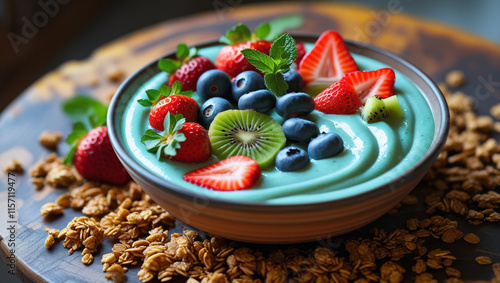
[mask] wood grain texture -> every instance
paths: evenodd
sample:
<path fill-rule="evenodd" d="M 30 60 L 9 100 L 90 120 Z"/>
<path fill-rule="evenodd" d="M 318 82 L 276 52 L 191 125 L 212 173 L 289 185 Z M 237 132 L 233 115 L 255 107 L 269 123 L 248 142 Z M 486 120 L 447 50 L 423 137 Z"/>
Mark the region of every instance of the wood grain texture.
<path fill-rule="evenodd" d="M 64 119 L 60 107 L 60 102 L 80 92 L 108 102 L 118 85 L 137 69 L 173 50 L 180 41 L 192 45 L 217 39 L 228 28 L 238 22 L 244 22 L 251 26 L 284 14 L 301 14 L 305 20 L 303 27 L 290 32 L 319 34 L 326 29 L 335 29 L 346 38 L 377 46 L 399 55 L 419 67 L 436 81 L 442 81 L 446 73 L 453 69 L 462 69 L 470 79 L 462 90 L 474 97 L 481 113 L 486 114 L 490 106 L 500 101 L 500 88 L 491 82 L 500 81 L 500 47 L 478 37 L 450 27 L 411 17 L 401 12 L 404 8 L 393 7 L 380 11 L 349 5 L 326 3 L 284 3 L 243 6 L 224 11 L 222 19 L 215 11 L 162 23 L 129 35 L 98 49 L 87 60 L 67 62 L 59 68 L 39 79 L 2 113 L 0 120 L 0 129 L 3 134 L 0 138 L 0 166 L 16 156 L 27 168 L 50 153 L 37 142 L 38 135 L 45 129 L 68 133 L 71 127 L 70 122 Z M 16 239 L 17 274 L 23 281 L 46 282 L 106 282 L 100 261 L 101 256 L 111 250 L 112 242 L 106 240 L 96 257 L 96 262 L 90 266 L 83 266 L 80 255 L 69 256 L 60 243 L 47 251 L 43 244 L 46 237 L 45 227 L 62 228 L 79 212 L 66 209 L 63 216 L 52 219 L 44 219 L 39 215 L 40 207 L 47 202 L 54 201 L 64 190 L 48 188 L 36 193 L 28 174 L 16 174 L 16 193 L 18 220 Z M 476 256 L 486 254 L 496 262 L 500 262 L 499 225 L 488 224 L 473 227 L 460 221 L 460 227 L 466 231 L 476 233 L 483 239 L 480 250 L 466 243 L 459 243 L 445 246 L 458 257 L 456 267 L 462 271 L 462 277 L 468 280 L 489 280 L 495 276 L 491 267 L 475 265 L 472 259 Z M 404 220 L 413 217 L 426 218 L 423 207 L 401 209 L 401 214 L 385 216 L 372 224 L 389 230 L 404 226 Z M 5 203 L 7 175 L 3 173 L 0 178 L 1 209 Z M 136 266 L 127 272 L 129 282 L 138 282 Z M 6 220 L 1 211 L 0 234 L 6 238 Z M 5 238 L 0 244 L 2 258 L 9 254 Z M 69 148 L 62 143 L 56 152 L 62 156 Z M 319 241 L 308 245 L 332 245 L 327 241 Z M 179 221 L 175 229 L 179 231 L 186 226 Z M 405 263 L 410 267 L 413 259 L 405 259 Z"/>

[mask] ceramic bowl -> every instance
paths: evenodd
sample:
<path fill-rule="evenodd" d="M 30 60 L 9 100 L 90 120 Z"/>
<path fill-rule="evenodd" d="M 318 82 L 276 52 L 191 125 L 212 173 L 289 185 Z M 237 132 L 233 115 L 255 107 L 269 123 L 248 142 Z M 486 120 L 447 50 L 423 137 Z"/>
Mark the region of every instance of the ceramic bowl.
<path fill-rule="evenodd" d="M 147 65 L 125 80 L 114 95 L 109 107 L 107 121 L 111 142 L 120 160 L 132 177 L 153 200 L 180 220 L 201 230 L 233 240 L 258 243 L 292 243 L 316 240 L 349 232 L 359 228 L 377 219 L 393 207 L 417 185 L 438 156 L 446 140 L 449 127 L 449 115 L 446 101 L 435 84 L 419 69 L 402 59 L 390 53 L 374 47 L 350 41 L 345 42 L 351 53 L 370 58 L 390 67 L 410 80 L 422 94 L 432 113 L 434 131 L 430 136 L 431 141 L 419 160 L 396 177 L 387 178 L 373 186 L 360 184 L 356 189 L 348 188 L 338 189 L 330 198 L 318 198 L 313 201 L 276 202 L 231 199 L 230 194 L 220 198 L 211 193 L 198 193 L 192 190 L 186 190 L 181 181 L 169 178 L 173 175 L 187 172 L 182 164 L 174 163 L 167 166 L 173 166 L 169 174 L 164 175 L 149 161 L 141 162 L 136 156 L 146 154 L 144 148 L 130 146 L 130 133 L 142 127 L 130 119 L 131 104 L 144 96 L 145 86 L 153 81 L 157 84 L 165 83 L 166 75 L 158 70 L 156 61 Z M 305 42 L 314 43 L 317 37 L 301 36 L 295 39 Z M 215 42 L 197 46 L 201 50 L 218 46 Z M 147 111 L 137 116 L 146 121 Z M 174 56 L 170 54 L 164 57 Z"/>

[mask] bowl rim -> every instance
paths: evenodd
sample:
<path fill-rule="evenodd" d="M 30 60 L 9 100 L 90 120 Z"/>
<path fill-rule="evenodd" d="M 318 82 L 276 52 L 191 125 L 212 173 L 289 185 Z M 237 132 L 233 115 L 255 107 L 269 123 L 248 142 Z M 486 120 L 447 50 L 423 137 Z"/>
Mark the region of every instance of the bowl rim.
<path fill-rule="evenodd" d="M 449 130 L 449 111 L 446 100 L 435 82 L 420 69 L 404 59 L 390 52 L 368 44 L 344 39 L 346 45 L 350 52 L 366 56 L 364 51 L 379 54 L 405 67 L 411 72 L 415 73 L 434 93 L 439 105 L 440 117 L 435 117 L 434 121 L 439 118 L 441 122 L 439 130 L 435 135 L 431 145 L 421 159 L 397 178 L 362 193 L 320 202 L 297 204 L 278 204 L 262 202 L 250 202 L 234 200 L 221 199 L 205 195 L 199 195 L 183 189 L 175 184 L 156 175 L 145 168 L 130 156 L 118 136 L 117 130 L 114 125 L 117 108 L 125 91 L 137 78 L 153 69 L 155 74 L 159 72 L 157 65 L 158 60 L 165 58 L 171 58 L 175 55 L 175 51 L 171 52 L 152 61 L 136 71 L 124 80 L 116 90 L 109 105 L 107 115 L 107 124 L 109 136 L 114 150 L 121 162 L 126 164 L 126 167 L 130 168 L 150 185 L 160 189 L 164 192 L 187 201 L 193 201 L 200 197 L 209 202 L 211 207 L 217 207 L 224 209 L 238 207 L 239 211 L 277 212 L 291 212 L 299 208 L 303 211 L 316 211 L 321 208 L 327 208 L 332 206 L 343 207 L 362 202 L 363 200 L 373 198 L 390 191 L 397 189 L 399 185 L 423 175 L 427 169 L 426 164 L 433 161 L 438 156 L 445 144 Z M 308 34 L 291 34 L 297 42 L 303 42 L 314 43 L 320 35 Z M 210 41 L 192 46 L 199 49 L 219 45 L 219 41 Z"/>

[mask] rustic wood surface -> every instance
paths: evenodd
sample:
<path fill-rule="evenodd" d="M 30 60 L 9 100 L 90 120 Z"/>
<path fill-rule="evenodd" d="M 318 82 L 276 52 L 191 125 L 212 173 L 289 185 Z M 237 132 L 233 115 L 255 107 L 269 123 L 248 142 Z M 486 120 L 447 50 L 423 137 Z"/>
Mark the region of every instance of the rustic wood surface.
<path fill-rule="evenodd" d="M 143 65 L 173 50 L 178 43 L 184 42 L 190 45 L 212 41 L 237 22 L 243 22 L 251 26 L 283 14 L 301 14 L 305 20 L 303 27 L 291 32 L 319 34 L 326 29 L 336 30 L 346 38 L 381 47 L 398 55 L 415 64 L 437 82 L 442 81 L 446 73 L 453 69 L 462 69 L 466 74 L 469 82 L 460 89 L 475 99 L 480 114 L 487 114 L 490 106 L 500 101 L 500 46 L 454 28 L 412 17 L 402 13 L 397 6 L 380 11 L 342 4 L 318 3 L 295 3 L 291 4 L 263 4 L 237 7 L 166 22 L 134 33 L 100 48 L 88 60 L 67 62 L 59 68 L 41 78 L 23 93 L 0 116 L 0 168 L 4 167 L 7 162 L 14 158 L 20 160 L 26 169 L 51 153 L 36 142 L 39 135 L 45 129 L 66 133 L 70 132 L 71 124 L 64 117 L 60 109 L 61 101 L 77 94 L 88 94 L 107 103 L 121 81 Z M 45 227 L 63 228 L 74 216 L 81 215 L 78 211 L 66 209 L 62 217 L 48 219 L 40 216 L 40 208 L 44 203 L 54 201 L 64 190 L 47 187 L 39 191 L 31 184 L 28 173 L 15 175 L 17 226 L 15 237 L 16 274 L 25 282 L 106 282 L 100 261 L 101 255 L 111 250 L 112 242 L 106 239 L 92 266 L 84 266 L 78 253 L 71 255 L 59 244 L 48 250 L 43 245 L 46 236 Z M 480 255 L 490 256 L 495 264 L 500 262 L 500 230 L 497 224 L 484 224 L 476 227 L 459 220 L 461 230 L 478 234 L 483 241 L 475 247 L 463 241 L 443 247 L 452 251 L 458 258 L 454 265 L 462 271 L 462 278 L 469 282 L 488 281 L 495 277 L 491 266 L 481 266 L 475 263 L 474 258 Z M 403 226 L 405 219 L 415 217 L 425 219 L 424 207 L 402 208 L 399 215 L 386 215 L 372 224 L 390 231 Z M 6 211 L 7 197 L 7 174 L 2 173 L 0 177 L 0 204 L 1 212 L 0 235 L 4 238 L 0 243 L 0 253 L 4 259 L 9 253 L 7 242 L 9 235 Z M 131 268 L 127 273 L 129 282 L 138 282 L 136 274 L 138 268 Z M 411 265 L 414 259 L 408 258 L 406 279 L 411 281 Z M 61 143 L 56 153 L 63 155 L 69 148 Z M 327 241 L 318 241 L 307 245 L 332 245 Z M 175 229 L 180 231 L 185 225 L 179 222 Z M 444 276 L 444 271 L 437 271 L 436 276 Z"/>

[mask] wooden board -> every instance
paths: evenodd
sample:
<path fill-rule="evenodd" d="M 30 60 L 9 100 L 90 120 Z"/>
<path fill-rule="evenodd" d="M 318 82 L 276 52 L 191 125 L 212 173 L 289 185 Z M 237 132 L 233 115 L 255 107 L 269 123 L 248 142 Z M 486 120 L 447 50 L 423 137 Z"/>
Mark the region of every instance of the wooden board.
<path fill-rule="evenodd" d="M 107 103 L 120 82 L 135 70 L 166 53 L 173 51 L 178 43 L 183 42 L 192 45 L 216 39 L 226 30 L 237 22 L 243 22 L 253 27 L 261 22 L 284 14 L 300 14 L 305 18 L 304 26 L 291 32 L 319 34 L 326 29 L 336 30 L 346 38 L 381 47 L 398 55 L 413 63 L 438 82 L 443 80 L 446 73 L 453 69 L 462 69 L 466 74 L 469 82 L 460 89 L 474 97 L 480 114 L 487 114 L 490 106 L 500 101 L 500 47 L 481 38 L 447 26 L 411 17 L 401 13 L 397 6 L 378 11 L 356 6 L 328 3 L 302 3 L 282 4 L 262 4 L 225 9 L 170 21 L 136 32 L 100 48 L 87 60 L 67 62 L 57 69 L 41 78 L 23 93 L 0 116 L 0 168 L 13 158 L 19 159 L 26 169 L 51 153 L 36 142 L 39 135 L 45 129 L 68 133 L 72 125 L 64 117 L 60 109 L 60 102 L 78 93 L 88 94 Z M 111 250 L 112 241 L 104 241 L 100 253 L 96 255 L 96 262 L 90 266 L 84 266 L 79 255 L 69 256 L 60 243 L 48 251 L 43 244 L 46 237 L 45 227 L 63 228 L 78 212 L 67 208 L 63 216 L 52 219 L 43 219 L 39 213 L 42 205 L 55 200 L 64 190 L 47 187 L 38 192 L 30 182 L 30 178 L 27 173 L 15 175 L 16 225 L 15 238 L 16 274 L 26 282 L 107 282 L 98 259 Z M 480 266 L 473 261 L 477 255 L 489 255 L 496 263 L 500 262 L 500 226 L 493 224 L 473 226 L 461 221 L 459 225 L 465 231 L 477 233 L 483 241 L 476 246 L 462 242 L 443 246 L 458 257 L 455 266 L 462 271 L 462 277 L 468 281 L 489 280 L 495 276 L 491 266 Z M 8 245 L 10 236 L 6 211 L 8 174 L 1 173 L 0 182 L 0 216 L 1 254 L 4 258 L 10 254 Z M 398 215 L 386 215 L 373 224 L 389 231 L 405 226 L 405 219 L 415 217 L 421 219 L 425 218 L 424 207 L 402 208 Z M 128 271 L 128 282 L 138 282 L 135 268 Z M 335 243 L 319 241 L 308 245 L 334 247 Z M 412 257 L 405 260 L 409 267 L 406 279 L 411 280 Z M 56 152 L 62 155 L 69 149 L 62 143 Z M 180 231 L 185 224 L 178 222 L 175 230 Z M 443 276 L 443 271 L 436 271 L 437 276 Z"/>

